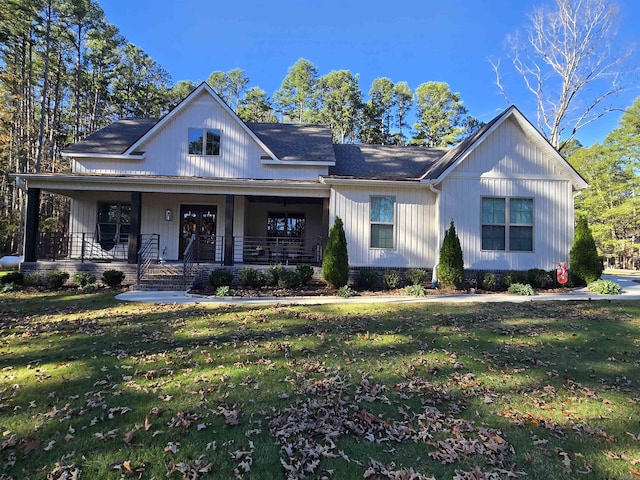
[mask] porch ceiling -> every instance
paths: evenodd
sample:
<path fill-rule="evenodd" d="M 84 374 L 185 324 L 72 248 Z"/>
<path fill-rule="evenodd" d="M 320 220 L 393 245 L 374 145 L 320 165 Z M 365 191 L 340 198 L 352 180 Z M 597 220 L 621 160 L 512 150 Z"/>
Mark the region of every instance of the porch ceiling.
<path fill-rule="evenodd" d="M 48 174 L 11 174 L 20 182 L 26 182 L 28 188 L 39 188 L 43 190 L 64 195 L 79 191 L 111 191 L 128 192 L 132 191 L 156 193 L 225 194 L 268 196 L 297 195 L 303 193 L 305 197 L 328 198 L 330 193 L 330 186 L 323 184 L 318 181 L 298 181 L 274 180 L 205 178 L 201 177 L 110 175 Z"/>

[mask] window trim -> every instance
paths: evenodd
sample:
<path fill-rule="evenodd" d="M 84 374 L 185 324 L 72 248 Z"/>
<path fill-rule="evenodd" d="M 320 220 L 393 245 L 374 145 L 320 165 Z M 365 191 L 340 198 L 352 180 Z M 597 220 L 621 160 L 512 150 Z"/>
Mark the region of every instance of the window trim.
<path fill-rule="evenodd" d="M 204 128 L 206 127 L 199 128 L 192 127 L 188 128 L 187 141 L 187 151 L 189 156 L 195 156 L 218 157 L 222 156 L 222 129 L 216 128 Z M 209 154 L 206 153 L 207 149 L 207 133 L 212 133 L 218 136 L 218 146 L 217 153 Z M 192 143 L 190 139 L 192 131 L 199 131 L 201 134 L 201 141 L 200 145 L 201 149 L 201 153 L 191 153 L 191 143 Z"/>
<path fill-rule="evenodd" d="M 482 195 L 480 201 L 480 250 L 483 252 L 498 252 L 521 253 L 535 253 L 535 216 L 536 206 L 534 197 L 520 196 L 508 196 Z M 483 214 L 482 203 L 484 199 L 501 199 L 505 201 L 505 219 L 504 223 L 484 223 L 482 218 Z M 510 220 L 511 206 L 511 200 L 527 200 L 531 201 L 532 207 L 532 215 L 531 224 L 513 223 Z M 489 249 L 483 248 L 483 236 L 482 231 L 484 226 L 504 226 L 504 249 Z M 515 250 L 511 248 L 510 233 L 511 227 L 527 227 L 531 228 L 531 250 Z"/>
<path fill-rule="evenodd" d="M 127 244 L 130 232 L 131 222 L 129 217 L 129 223 L 122 223 L 122 207 L 127 206 L 131 210 L 131 201 L 120 201 L 98 200 L 96 204 L 96 228 L 99 229 L 99 225 L 115 225 L 118 233 L 118 244 Z M 100 210 L 102 205 L 117 205 L 117 217 L 115 222 L 100 222 Z M 128 226 L 128 231 L 123 232 L 122 226 Z"/>
<path fill-rule="evenodd" d="M 369 202 L 369 249 L 378 250 L 395 250 L 397 244 L 395 234 L 396 236 L 396 216 L 397 218 L 396 207 L 397 203 L 396 196 L 392 195 L 370 195 Z M 392 219 L 390 222 L 378 221 L 372 221 L 372 204 L 374 198 L 391 198 L 393 203 L 392 214 Z M 374 225 L 391 225 L 392 229 L 391 239 L 392 241 L 392 246 L 373 246 L 373 238 L 372 231 Z"/>

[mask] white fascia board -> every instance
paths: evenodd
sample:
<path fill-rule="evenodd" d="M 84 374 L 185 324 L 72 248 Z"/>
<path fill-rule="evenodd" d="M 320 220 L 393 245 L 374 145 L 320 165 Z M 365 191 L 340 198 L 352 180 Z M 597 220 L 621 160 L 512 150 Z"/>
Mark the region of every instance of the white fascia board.
<path fill-rule="evenodd" d="M 321 176 L 320 178 L 320 182 L 327 185 L 348 185 L 365 186 L 363 185 L 378 186 L 382 185 L 389 186 L 402 187 L 423 185 L 421 182 L 413 180 L 386 180 L 364 179 L 349 179 L 325 177 Z"/>
<path fill-rule="evenodd" d="M 335 162 L 325 161 L 291 161 L 273 160 L 261 160 L 262 165 L 272 165 L 295 166 L 335 166 Z"/>
<path fill-rule="evenodd" d="M 135 151 L 138 147 L 153 135 L 168 122 L 172 118 L 187 107 L 200 92 L 205 91 L 210 94 L 213 99 L 232 117 L 251 138 L 259 144 L 272 159 L 278 160 L 278 158 L 247 126 L 229 106 L 223 101 L 220 98 L 206 82 L 203 82 L 195 89 L 172 110 L 168 113 L 123 153 L 130 154 Z"/>
<path fill-rule="evenodd" d="M 61 152 L 62 157 L 90 159 L 111 159 L 134 160 L 144 160 L 146 157 L 146 153 L 136 154 L 107 154 L 85 153 L 71 153 Z"/>

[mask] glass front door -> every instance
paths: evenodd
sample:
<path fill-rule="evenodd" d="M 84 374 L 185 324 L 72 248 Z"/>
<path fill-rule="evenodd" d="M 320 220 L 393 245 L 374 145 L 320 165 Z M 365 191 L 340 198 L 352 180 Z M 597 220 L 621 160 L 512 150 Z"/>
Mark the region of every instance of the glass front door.
<path fill-rule="evenodd" d="M 200 261 L 216 261 L 216 231 L 217 207 L 208 205 L 182 205 L 180 212 L 180 220 L 181 224 L 180 233 L 180 259 L 184 257 L 184 252 L 192 236 L 196 234 L 196 258 Z"/>

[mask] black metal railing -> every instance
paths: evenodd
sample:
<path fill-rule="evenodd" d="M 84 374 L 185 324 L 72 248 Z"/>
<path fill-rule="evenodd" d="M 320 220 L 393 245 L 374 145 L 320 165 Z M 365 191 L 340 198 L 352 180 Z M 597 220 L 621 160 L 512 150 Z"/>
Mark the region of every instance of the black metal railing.
<path fill-rule="evenodd" d="M 313 245 L 307 245 L 302 238 L 282 237 L 248 236 L 242 237 L 234 237 L 234 259 L 244 263 L 267 264 L 275 264 L 279 263 L 286 264 L 320 264 L 322 257 L 322 251 L 320 243 Z"/>
<path fill-rule="evenodd" d="M 192 235 L 183 253 L 183 285 L 185 288 L 193 272 L 193 268 L 196 261 L 197 253 L 197 235 Z"/>
<path fill-rule="evenodd" d="M 145 239 L 144 239 L 141 247 L 137 253 L 137 287 L 138 289 L 145 274 L 149 269 L 151 265 L 158 263 L 159 259 L 160 245 L 160 238 L 159 234 L 151 234 Z"/>

